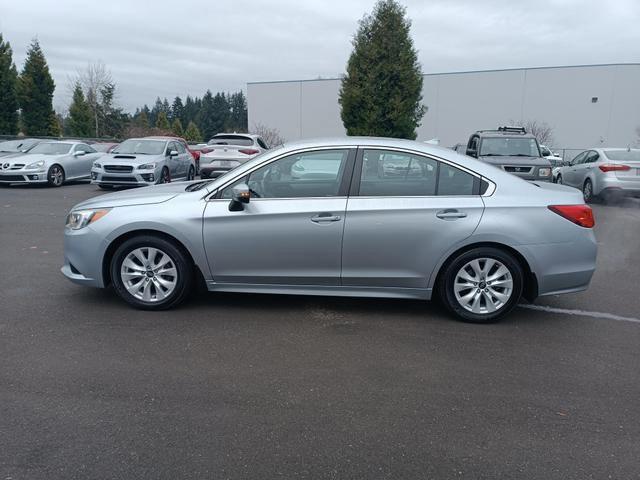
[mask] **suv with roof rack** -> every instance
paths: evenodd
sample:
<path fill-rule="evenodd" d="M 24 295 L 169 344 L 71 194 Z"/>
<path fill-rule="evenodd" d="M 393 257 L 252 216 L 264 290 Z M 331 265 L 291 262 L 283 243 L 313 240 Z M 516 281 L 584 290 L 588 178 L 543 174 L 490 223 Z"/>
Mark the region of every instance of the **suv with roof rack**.
<path fill-rule="evenodd" d="M 541 154 L 540 148 L 536 138 L 522 127 L 516 127 L 502 126 L 495 130 L 480 130 L 472 134 L 467 144 L 466 154 L 490 164 L 529 181 L 551 181 L 551 165 L 548 159 L 544 158 Z"/>

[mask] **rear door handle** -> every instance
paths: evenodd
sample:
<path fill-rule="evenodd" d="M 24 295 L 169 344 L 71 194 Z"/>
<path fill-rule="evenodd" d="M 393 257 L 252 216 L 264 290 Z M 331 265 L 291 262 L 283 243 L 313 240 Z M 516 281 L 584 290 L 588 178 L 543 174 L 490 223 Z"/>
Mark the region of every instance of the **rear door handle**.
<path fill-rule="evenodd" d="M 436 215 L 438 218 L 448 220 L 448 219 L 455 220 L 453 219 L 463 218 L 467 216 L 467 214 L 458 210 L 452 209 L 448 209 L 437 212 Z"/>
<path fill-rule="evenodd" d="M 311 221 L 317 223 L 333 222 L 340 221 L 341 217 L 337 215 L 333 215 L 329 213 L 321 213 L 316 215 L 311 218 Z"/>

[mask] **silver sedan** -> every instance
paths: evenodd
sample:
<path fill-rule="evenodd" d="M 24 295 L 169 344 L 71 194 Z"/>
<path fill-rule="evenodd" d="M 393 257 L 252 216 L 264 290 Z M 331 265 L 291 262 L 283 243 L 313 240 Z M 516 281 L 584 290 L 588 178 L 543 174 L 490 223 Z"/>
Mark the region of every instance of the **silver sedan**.
<path fill-rule="evenodd" d="M 614 200 L 627 196 L 633 196 L 640 197 L 640 149 L 618 148 L 597 148 L 580 153 L 569 162 L 554 171 L 554 178 L 556 183 L 569 185 L 582 190 L 585 202 L 589 202 L 600 199 L 607 200 Z"/>
<path fill-rule="evenodd" d="M 195 279 L 202 279 L 210 291 L 275 293 L 425 299 L 438 295 L 456 316 L 470 322 L 493 322 L 514 308 L 523 296 L 531 301 L 538 296 L 582 291 L 587 288 L 595 268 L 596 254 L 592 212 L 576 189 L 548 183 L 530 183 L 487 164 L 439 147 L 403 140 L 349 137 L 332 140 L 298 142 L 269 151 L 215 180 L 162 185 L 96 197 L 75 206 L 68 215 L 65 231 L 65 261 L 61 272 L 73 282 L 94 287 L 113 285 L 117 294 L 134 307 L 153 310 L 166 309 L 180 304 L 194 288 Z"/>
<path fill-rule="evenodd" d="M 71 180 L 88 179 L 94 161 L 102 155 L 85 143 L 70 141 L 50 141 L 40 143 L 29 149 L 27 153 L 20 153 L 3 157 L 0 161 L 0 183 L 16 184 L 37 183 L 47 183 L 51 186 L 58 187 Z"/>

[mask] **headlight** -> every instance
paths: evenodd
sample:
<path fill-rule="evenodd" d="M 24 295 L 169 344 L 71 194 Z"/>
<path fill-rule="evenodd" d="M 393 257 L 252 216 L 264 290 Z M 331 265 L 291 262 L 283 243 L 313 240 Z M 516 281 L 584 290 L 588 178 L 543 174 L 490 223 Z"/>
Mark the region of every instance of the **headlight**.
<path fill-rule="evenodd" d="M 138 166 L 137 168 L 140 170 L 151 170 L 156 168 L 156 164 L 154 163 L 149 163 L 147 164 L 143 164 Z"/>
<path fill-rule="evenodd" d="M 552 169 L 544 167 L 546 168 L 540 168 L 538 172 L 539 176 L 543 177 L 547 177 L 551 175 L 551 170 Z"/>
<path fill-rule="evenodd" d="M 44 167 L 45 163 L 44 159 L 40 161 L 36 162 L 30 164 L 25 167 L 27 169 L 36 169 Z"/>
<path fill-rule="evenodd" d="M 100 168 L 101 170 L 102 166 L 100 163 L 96 162 L 94 162 L 93 167 L 98 168 Z"/>
<path fill-rule="evenodd" d="M 111 209 L 99 209 L 95 210 L 84 210 L 72 211 L 67 217 L 65 226 L 73 230 L 78 230 L 98 220 L 108 213 Z"/>

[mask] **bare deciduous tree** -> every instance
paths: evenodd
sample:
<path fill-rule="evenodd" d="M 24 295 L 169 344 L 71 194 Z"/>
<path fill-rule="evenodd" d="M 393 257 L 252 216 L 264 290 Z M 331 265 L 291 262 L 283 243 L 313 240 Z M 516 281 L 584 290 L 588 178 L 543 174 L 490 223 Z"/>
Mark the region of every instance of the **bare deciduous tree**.
<path fill-rule="evenodd" d="M 100 111 L 100 106 L 103 100 L 101 96 L 107 87 L 114 84 L 111 73 L 102 61 L 98 61 L 93 63 L 89 63 L 85 70 L 78 70 L 74 77 L 69 78 L 69 85 L 80 84 L 85 94 L 85 98 L 91 109 L 94 121 L 95 131 L 95 137 L 99 137 L 100 129 L 99 121 Z"/>
<path fill-rule="evenodd" d="M 267 127 L 266 125 L 259 123 L 253 125 L 252 132 L 262 137 L 262 138 L 267 144 L 271 148 L 279 146 L 285 143 L 286 140 L 281 135 L 278 129 L 274 128 Z"/>
<path fill-rule="evenodd" d="M 525 121 L 520 121 L 516 122 L 516 126 L 524 127 L 527 132 L 533 134 L 536 138 L 539 144 L 552 148 L 555 140 L 554 138 L 553 129 L 550 125 L 545 122 L 540 122 L 536 120 L 527 120 Z"/>

